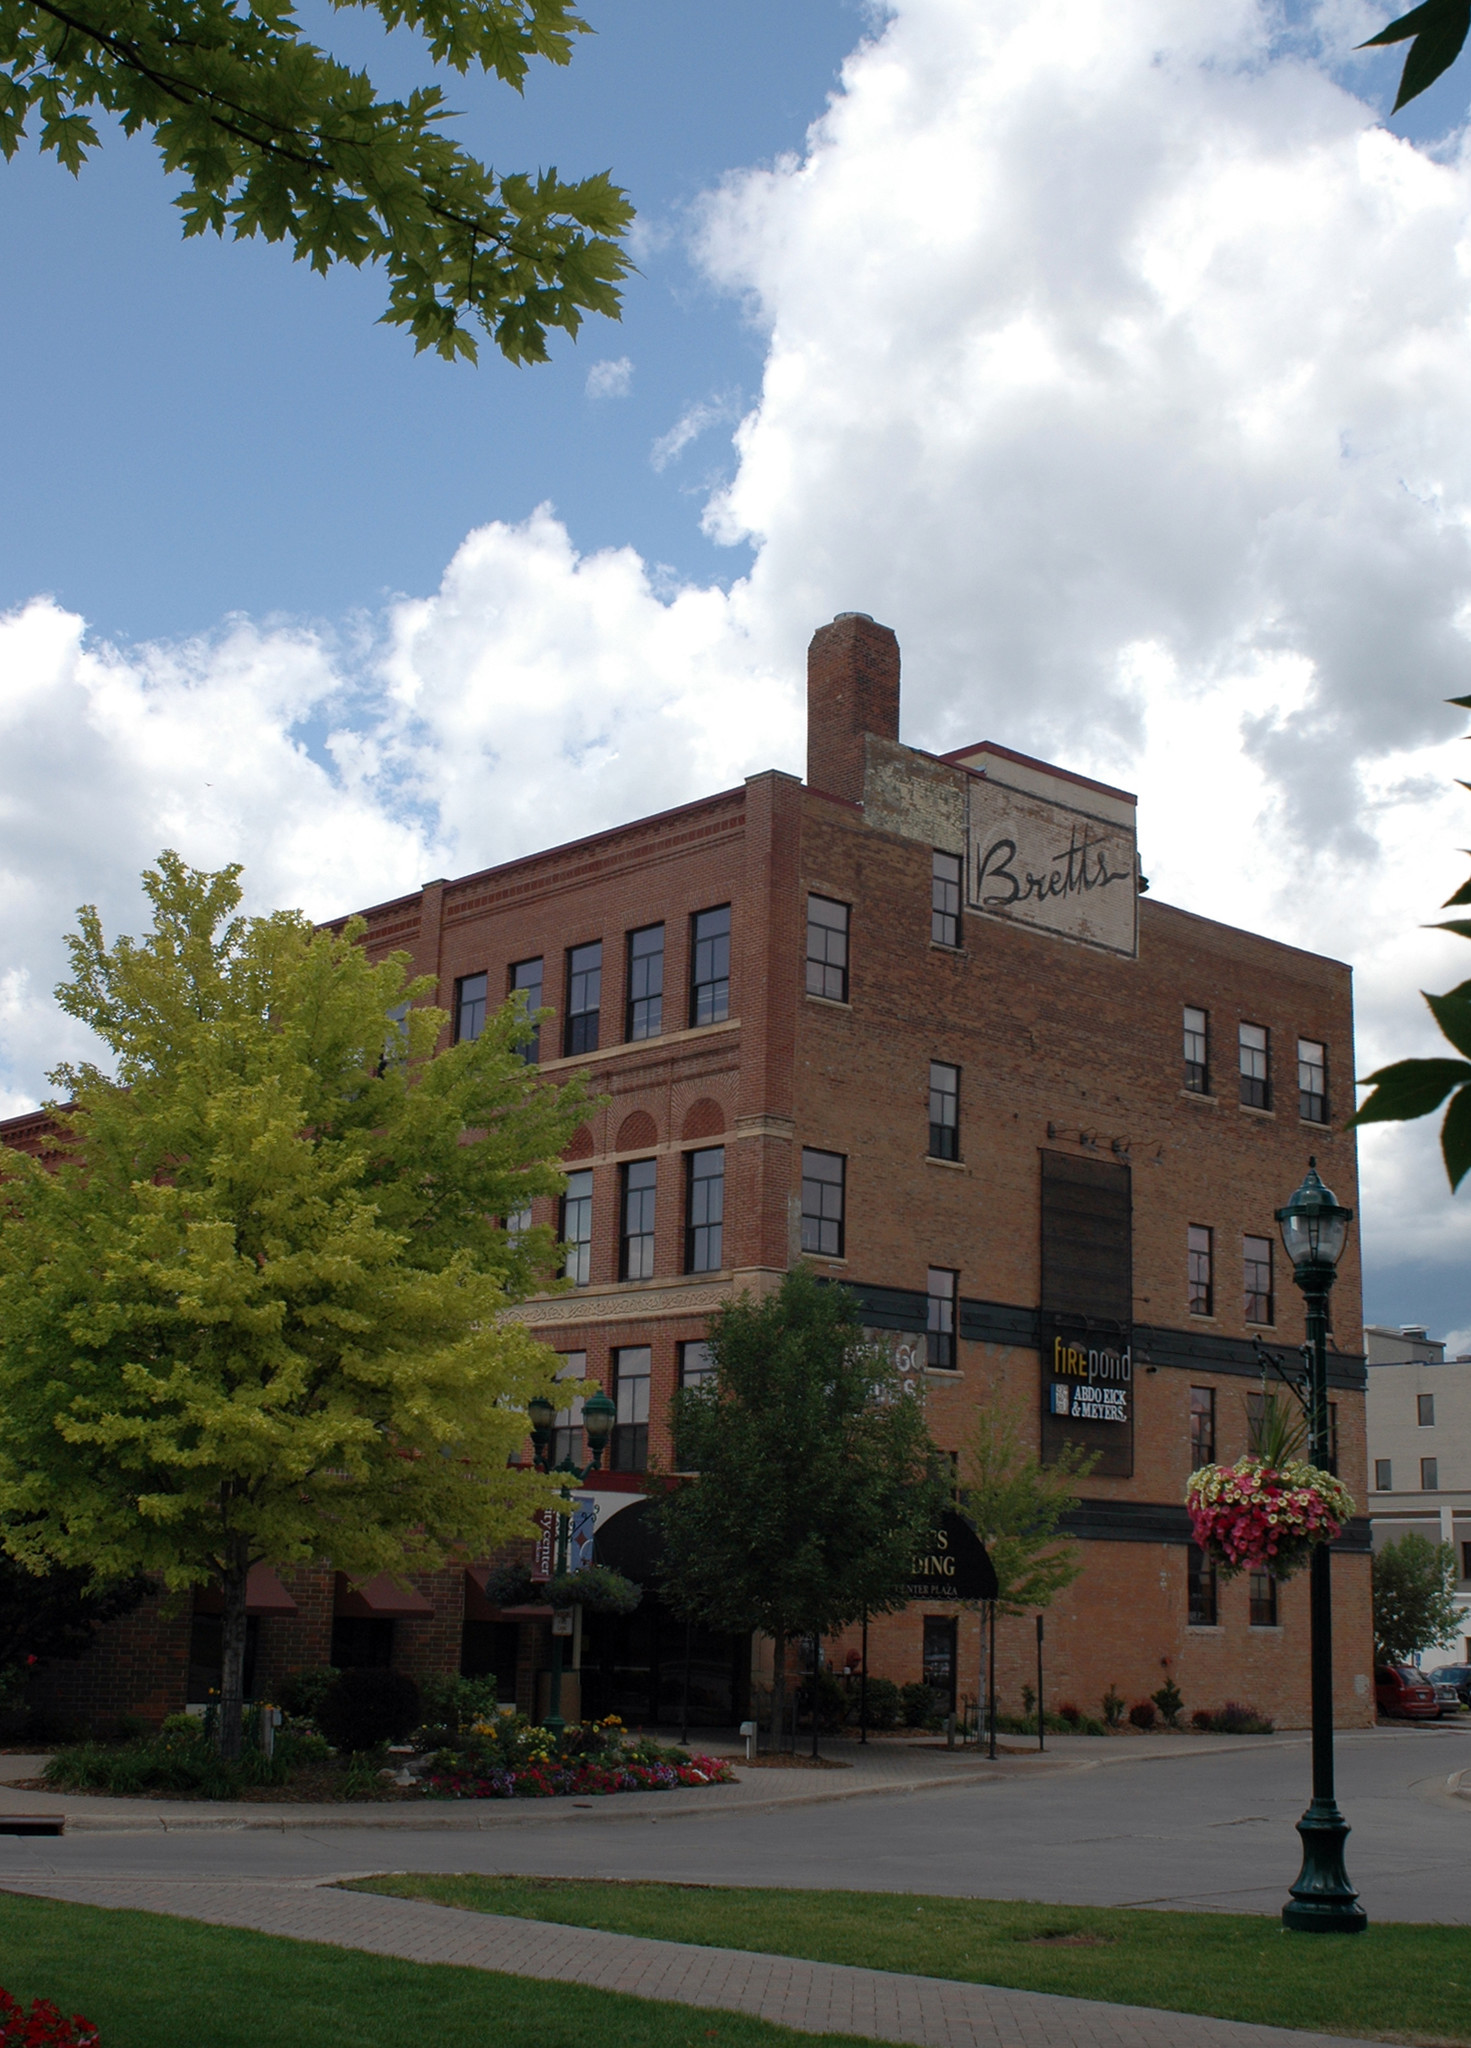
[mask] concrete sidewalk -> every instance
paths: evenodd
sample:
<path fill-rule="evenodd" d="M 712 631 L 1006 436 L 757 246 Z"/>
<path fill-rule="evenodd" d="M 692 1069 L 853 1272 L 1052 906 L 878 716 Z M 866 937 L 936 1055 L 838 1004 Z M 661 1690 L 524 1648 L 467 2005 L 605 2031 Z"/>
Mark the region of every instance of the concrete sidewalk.
<path fill-rule="evenodd" d="M 587 1799 L 359 1802 L 217 1801 L 44 1792 L 16 1782 L 38 1777 L 46 1759 L 41 1755 L 0 1755 L 0 1813 L 62 1815 L 68 1832 L 186 1832 L 255 1829 L 383 1828 L 422 1831 L 493 1829 L 552 1821 L 669 1819 L 728 1812 L 753 1813 L 854 1799 L 1014 1781 L 1134 1762 L 1199 1759 L 1204 1754 L 1306 1745 L 1304 1733 L 1272 1737 L 1148 1736 L 1131 1739 L 1052 1737 L 1044 1755 L 1013 1740 L 994 1762 L 972 1749 L 948 1751 L 942 1742 L 824 1743 L 823 1754 L 849 1768 L 745 1767 L 742 1757 L 719 1744 L 708 1753 L 727 1755 L 738 1773 L 734 1784 L 666 1792 L 624 1793 Z"/>
<path fill-rule="evenodd" d="M 840 2033 L 931 2048 L 1386 2048 L 1384 2044 L 1119 2005 L 546 1924 L 309 1884 L 10 1878 L 0 1889 L 72 1903 L 147 1911 L 428 1963 L 456 1965 L 750 2015 L 802 2031 Z"/>

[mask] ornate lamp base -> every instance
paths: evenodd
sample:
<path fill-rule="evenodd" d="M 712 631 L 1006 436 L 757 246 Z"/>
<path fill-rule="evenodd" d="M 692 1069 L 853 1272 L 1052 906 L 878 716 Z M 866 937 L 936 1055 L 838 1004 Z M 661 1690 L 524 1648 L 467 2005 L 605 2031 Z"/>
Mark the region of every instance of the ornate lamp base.
<path fill-rule="evenodd" d="M 1291 1888 L 1291 1900 L 1282 1910 L 1282 1923 L 1289 1931 L 1357 1934 L 1365 1929 L 1369 1919 L 1348 1879 L 1344 1859 L 1344 1844 L 1350 1830 L 1335 1802 L 1314 1800 L 1296 1826 L 1303 1843 L 1303 1864 L 1297 1880 Z"/>

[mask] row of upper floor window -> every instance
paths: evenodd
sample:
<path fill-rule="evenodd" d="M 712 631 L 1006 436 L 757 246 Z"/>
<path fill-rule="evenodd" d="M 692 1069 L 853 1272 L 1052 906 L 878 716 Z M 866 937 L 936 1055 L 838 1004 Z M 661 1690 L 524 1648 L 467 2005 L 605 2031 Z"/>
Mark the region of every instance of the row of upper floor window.
<path fill-rule="evenodd" d="M 1245 1323 L 1272 1327 L 1275 1323 L 1275 1241 L 1268 1237 L 1244 1234 L 1241 1239 L 1241 1313 Z M 1213 1318 L 1218 1314 L 1219 1283 L 1217 1233 L 1212 1225 L 1188 1224 L 1186 1240 L 1187 1305 L 1190 1315 Z M 1225 1277 L 1229 1288 L 1229 1272 Z"/>
<path fill-rule="evenodd" d="M 605 1021 L 605 945 L 599 938 L 566 949 L 563 957 L 561 1055 L 574 1057 L 597 1050 L 604 1043 L 636 1042 L 662 1035 L 667 1028 L 665 971 L 666 927 L 663 922 L 630 930 L 623 936 L 621 1030 L 611 1036 Z M 681 1023 L 696 1027 L 725 1021 L 730 1013 L 731 908 L 726 904 L 695 912 L 691 917 L 686 1003 Z M 455 984 L 453 1022 L 455 1042 L 477 1038 L 483 1030 L 491 1000 L 488 970 L 459 977 Z M 520 997 L 531 1016 L 544 1007 L 548 997 L 545 955 L 510 964 L 505 994 Z M 523 1052 L 529 1063 L 542 1059 L 541 1029 L 537 1026 Z"/>
<path fill-rule="evenodd" d="M 1217 1429 L 1217 1390 L 1213 1387 L 1192 1386 L 1190 1390 L 1189 1424 L 1191 1469 L 1195 1471 L 1217 1461 L 1219 1448 Z M 1338 1403 L 1330 1401 L 1328 1405 L 1328 1469 L 1337 1473 L 1339 1446 Z M 1244 1396 L 1249 1437 L 1255 1442 L 1255 1432 L 1263 1418 L 1265 1397 L 1259 1390 Z"/>
<path fill-rule="evenodd" d="M 1241 1019 L 1236 1025 L 1236 1067 L 1239 1102 L 1246 1108 L 1273 1111 L 1278 1082 L 1274 1070 L 1274 1051 L 1270 1027 Z M 1303 1121 L 1326 1125 L 1329 1119 L 1327 1046 L 1321 1042 L 1299 1036 L 1296 1041 L 1296 1094 L 1298 1114 Z M 1187 1005 L 1183 1007 L 1182 1044 L 1184 1090 L 1190 1094 L 1213 1095 L 1213 1055 L 1211 1022 L 1208 1010 Z"/>
<path fill-rule="evenodd" d="M 1418 1490 L 1432 1492 L 1440 1491 L 1439 1459 L 1436 1455 L 1418 1459 L 1419 1478 Z M 1374 1463 L 1374 1491 L 1388 1492 L 1394 1490 L 1393 1461 L 1388 1458 L 1375 1458 Z M 1471 1577 L 1471 1545 L 1464 1545 L 1466 1568 L 1462 1573 L 1462 1577 Z"/>

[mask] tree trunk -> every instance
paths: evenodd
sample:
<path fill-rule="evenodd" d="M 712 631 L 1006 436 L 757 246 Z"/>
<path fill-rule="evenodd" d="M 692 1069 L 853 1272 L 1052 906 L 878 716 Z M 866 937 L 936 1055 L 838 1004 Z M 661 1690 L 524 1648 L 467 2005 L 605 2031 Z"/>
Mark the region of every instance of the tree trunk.
<path fill-rule="evenodd" d="M 219 1734 L 220 1754 L 227 1760 L 237 1760 L 242 1753 L 244 1672 L 247 1626 L 247 1582 L 249 1566 L 244 1546 L 232 1544 L 221 1582 L 223 1606 L 222 1646 L 223 1650 Z"/>
<path fill-rule="evenodd" d="M 786 1660 L 787 1635 L 783 1629 L 773 1633 L 773 1691 L 772 1695 L 773 1751 L 785 1750 Z"/>

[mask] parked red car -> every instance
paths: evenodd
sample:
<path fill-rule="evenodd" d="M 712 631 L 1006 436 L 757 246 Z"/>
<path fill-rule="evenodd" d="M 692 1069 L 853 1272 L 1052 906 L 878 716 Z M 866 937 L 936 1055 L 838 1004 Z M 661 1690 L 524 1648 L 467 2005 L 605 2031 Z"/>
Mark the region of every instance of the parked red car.
<path fill-rule="evenodd" d="M 1413 1719 L 1437 1719 L 1441 1709 L 1434 1686 L 1418 1671 L 1407 1664 L 1375 1668 L 1376 1705 L 1381 1714 Z"/>

